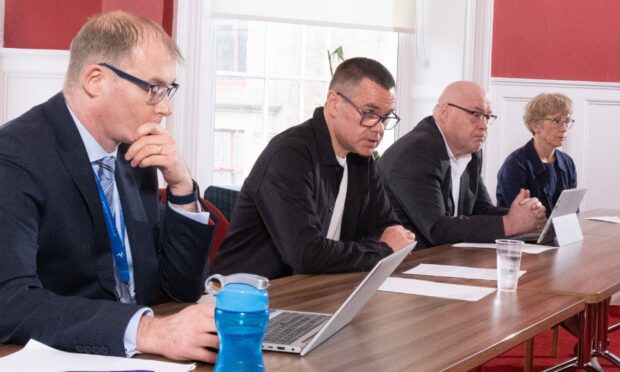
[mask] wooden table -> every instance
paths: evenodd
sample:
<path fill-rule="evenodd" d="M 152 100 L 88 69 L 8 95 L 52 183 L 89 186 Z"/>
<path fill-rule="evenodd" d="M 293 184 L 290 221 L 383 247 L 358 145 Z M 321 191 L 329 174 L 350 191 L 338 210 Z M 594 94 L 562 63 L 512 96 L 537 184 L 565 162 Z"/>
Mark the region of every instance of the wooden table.
<path fill-rule="evenodd" d="M 583 300 L 574 296 L 550 295 L 520 289 L 517 293 L 494 293 L 477 302 L 470 302 L 428 297 L 382 292 L 376 294 L 349 326 L 337 333 L 303 358 L 292 354 L 269 352 L 263 353 L 267 370 L 297 370 L 312 371 L 335 370 L 414 370 L 419 371 L 468 370 L 518 345 L 562 320 L 583 310 Z M 273 281 L 270 289 L 270 300 L 273 307 L 313 311 L 334 312 L 363 277 L 363 273 L 311 276 L 300 275 Z M 165 304 L 155 308 L 156 312 L 163 315 L 176 312 L 188 304 Z M 20 349 L 14 345 L 0 346 L 0 355 L 5 355 Z M 199 363 L 198 371 L 210 371 L 212 366 Z M 154 356 L 139 356 L 145 358 L 164 360 Z"/>
<path fill-rule="evenodd" d="M 525 341 L 564 319 L 583 310 L 583 301 L 576 297 L 544 294 L 524 290 L 517 293 L 494 293 L 477 302 L 470 302 L 428 297 L 382 292 L 376 294 L 349 326 L 334 335 L 303 358 L 293 354 L 265 352 L 264 357 L 267 370 L 296 370 L 313 371 L 336 370 L 374 371 L 381 370 L 413 370 L 420 371 L 465 370 L 471 369 Z M 270 300 L 273 307 L 310 311 L 334 312 L 362 278 L 364 274 L 341 274 L 317 276 L 295 276 L 274 281 L 270 289 Z M 176 312 L 183 305 L 171 304 L 157 310 L 164 313 Z M 210 371 L 211 366 L 201 365 L 199 370 Z"/>
<path fill-rule="evenodd" d="M 620 210 L 614 209 L 594 209 L 596 210 L 586 211 L 580 214 L 580 222 L 583 233 L 588 235 L 607 236 L 620 236 L 620 224 L 607 223 L 598 221 L 584 219 L 587 217 L 604 216 L 620 216 Z"/>
<path fill-rule="evenodd" d="M 604 352 L 601 329 L 607 298 L 620 289 L 620 225 L 582 221 L 585 240 L 581 242 L 537 255 L 523 255 L 521 268 L 528 271 L 520 280 L 518 293 L 494 293 L 477 302 L 468 302 L 420 296 L 378 292 L 351 323 L 303 358 L 292 354 L 264 352 L 267 370 L 387 370 L 406 369 L 419 371 L 464 370 L 473 368 L 523 342 L 572 315 L 580 314 L 584 327 L 580 367 L 586 367 L 586 354 Z M 272 307 L 311 311 L 334 312 L 364 275 L 363 273 L 313 276 L 298 275 L 273 281 L 269 289 Z M 421 263 L 430 263 L 495 268 L 495 250 L 455 248 L 446 245 L 415 252 L 397 269 L 397 273 Z M 418 277 L 429 280 L 488 286 L 495 286 L 495 282 L 458 279 Z M 183 304 L 168 304 L 156 307 L 156 313 L 163 314 L 179 311 Z M 0 356 L 20 349 L 14 345 L 0 346 Z M 618 215 L 618 211 L 592 211 L 584 215 Z M 198 371 L 210 371 L 212 366 L 199 364 Z"/>
<path fill-rule="evenodd" d="M 586 244 L 586 248 L 578 258 L 587 260 L 575 268 L 576 276 L 584 279 L 586 286 L 590 286 L 589 294 L 584 297 L 586 304 L 584 314 L 580 318 L 579 353 L 578 357 L 548 371 L 558 371 L 567 370 L 575 367 L 594 370 L 600 370 L 598 364 L 589 363 L 591 357 L 603 357 L 613 363 L 616 367 L 620 367 L 620 359 L 608 349 L 609 317 L 609 305 L 611 296 L 620 290 L 618 282 L 620 276 L 617 267 L 620 257 L 620 225 L 606 222 L 586 220 L 585 217 L 600 216 L 620 216 L 620 210 L 604 209 L 599 209 L 581 213 L 579 217 Z M 596 244 L 592 247 L 587 243 L 595 238 L 612 237 Z M 551 289 L 552 293 L 558 293 L 557 289 L 566 294 L 566 286 L 556 285 Z M 588 293 L 583 284 L 575 289 L 580 292 Z M 566 278 L 570 275 L 566 274 L 562 278 Z"/>
<path fill-rule="evenodd" d="M 596 355 L 600 355 L 606 358 L 616 365 L 620 367 L 620 359 L 608 350 L 608 333 L 613 330 L 619 330 L 620 324 L 609 327 L 608 321 L 609 317 L 608 313 L 609 309 L 609 297 L 597 307 L 598 323 L 596 327 L 596 337 L 594 341 L 594 351 Z M 614 224 L 590 220 L 586 220 L 585 217 L 604 216 L 620 216 L 620 210 L 604 209 L 599 209 L 581 213 L 580 220 L 583 232 L 587 235 L 608 236 L 620 236 L 620 224 Z"/>
<path fill-rule="evenodd" d="M 611 223 L 587 220 L 584 217 L 611 215 L 620 215 L 620 211 L 600 209 L 581 213 L 579 217 L 585 240 L 560 248 L 547 256 L 551 262 L 545 262 L 544 256 L 537 260 L 532 258 L 523 267 L 533 273 L 523 284 L 523 288 L 538 290 L 545 293 L 576 295 L 584 299 L 586 303 L 584 313 L 579 316 L 580 330 L 577 357 L 548 371 L 560 371 L 576 368 L 600 371 L 599 365 L 590 363 L 592 357 L 602 356 L 620 368 L 620 359 L 608 350 L 609 304 L 611 296 L 620 290 L 620 271 L 617 267 L 620 263 L 620 225 Z"/>
<path fill-rule="evenodd" d="M 597 369 L 590 361 L 592 356 L 603 356 L 620 367 L 620 360 L 608 350 L 608 309 L 610 297 L 620 290 L 620 225 L 609 223 L 585 220 L 587 216 L 620 215 L 619 210 L 596 210 L 582 213 L 579 217 L 585 240 L 539 254 L 524 254 L 522 258 L 521 269 L 528 272 L 519 279 L 518 288 L 543 293 L 576 296 L 583 298 L 586 303 L 585 310 L 580 316 L 581 327 L 578 357 L 553 370 L 563 370 L 568 368 Z M 448 245 L 444 245 L 420 252 L 404 263 L 412 267 L 420 263 L 428 263 L 491 268 L 496 268 L 495 250 L 458 248 Z M 483 281 L 470 281 L 452 278 L 432 278 L 437 281 L 489 286 L 495 283 Z M 413 276 L 420 279 L 424 277 Z"/>

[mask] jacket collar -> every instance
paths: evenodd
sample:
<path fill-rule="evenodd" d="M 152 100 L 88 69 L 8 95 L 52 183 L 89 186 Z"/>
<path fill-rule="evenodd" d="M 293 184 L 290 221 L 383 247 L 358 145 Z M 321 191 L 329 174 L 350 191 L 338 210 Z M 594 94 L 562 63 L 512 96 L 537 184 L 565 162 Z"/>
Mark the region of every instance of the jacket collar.
<path fill-rule="evenodd" d="M 418 123 L 414 129 L 414 131 L 424 131 L 430 133 L 430 138 L 431 144 L 433 148 L 437 148 L 440 154 L 440 161 L 450 161 L 450 155 L 447 150 L 447 146 L 442 133 L 439 128 L 433 117 L 434 116 L 428 116 Z"/>
<path fill-rule="evenodd" d="M 57 152 L 60 159 L 86 204 L 91 215 L 95 245 L 97 271 L 101 285 L 112 294 L 116 295 L 114 274 L 110 264 L 112 259 L 108 236 L 105 226 L 105 222 L 92 167 L 90 163 L 86 149 L 76 126 L 66 104 L 63 94 L 59 93 L 44 104 L 45 114 L 52 126 L 57 146 Z"/>
<path fill-rule="evenodd" d="M 543 174 L 546 170 L 546 169 L 539 156 L 534 146 L 534 142 L 533 137 L 525 146 L 525 152 L 526 158 L 533 166 L 534 173 L 537 175 Z M 562 172 L 567 172 L 568 167 L 563 153 L 556 149 L 555 153 L 556 163 L 559 168 Z"/>
<path fill-rule="evenodd" d="M 322 165 L 333 166 L 341 166 L 336 158 L 335 151 L 332 144 L 330 134 L 325 120 L 323 107 L 319 107 L 315 109 L 311 122 L 313 130 L 319 151 L 319 160 Z"/>

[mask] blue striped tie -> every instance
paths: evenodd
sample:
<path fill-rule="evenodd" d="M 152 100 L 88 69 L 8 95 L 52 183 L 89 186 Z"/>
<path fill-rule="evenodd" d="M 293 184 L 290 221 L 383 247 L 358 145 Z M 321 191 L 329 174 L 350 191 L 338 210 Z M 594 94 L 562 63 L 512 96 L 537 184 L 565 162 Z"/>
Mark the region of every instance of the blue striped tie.
<path fill-rule="evenodd" d="M 123 242 L 125 241 L 125 233 L 121 222 L 119 222 L 119 217 L 115 216 L 114 203 L 113 204 L 114 185 L 115 157 L 111 156 L 107 156 L 94 162 L 97 167 L 96 170 L 100 183 L 102 189 L 106 197 L 109 208 L 111 213 L 114 218 L 117 229 L 120 227 L 118 231 Z M 135 299 L 131 295 L 129 286 L 120 280 L 118 271 L 116 261 L 113 262 L 115 277 L 116 288 L 120 301 L 124 303 L 135 303 Z"/>
<path fill-rule="evenodd" d="M 98 166 L 97 174 L 99 178 L 101 186 L 105 194 L 110 211 L 114 215 L 113 193 L 114 187 L 115 157 L 111 156 L 107 156 L 101 159 L 100 159 L 95 162 Z"/>

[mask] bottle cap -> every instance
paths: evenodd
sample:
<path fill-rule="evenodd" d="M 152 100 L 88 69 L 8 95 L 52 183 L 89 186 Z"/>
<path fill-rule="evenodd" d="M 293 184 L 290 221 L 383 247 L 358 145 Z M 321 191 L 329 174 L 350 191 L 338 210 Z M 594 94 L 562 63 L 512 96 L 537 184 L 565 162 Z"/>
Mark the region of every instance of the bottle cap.
<path fill-rule="evenodd" d="M 268 309 L 268 294 L 266 290 L 269 284 L 269 280 L 261 276 L 250 274 L 236 274 L 225 276 L 217 274 L 211 276 L 206 280 L 205 285 L 208 292 L 215 295 L 217 308 L 230 311 L 243 311 L 247 312 L 256 311 L 263 311 Z"/>

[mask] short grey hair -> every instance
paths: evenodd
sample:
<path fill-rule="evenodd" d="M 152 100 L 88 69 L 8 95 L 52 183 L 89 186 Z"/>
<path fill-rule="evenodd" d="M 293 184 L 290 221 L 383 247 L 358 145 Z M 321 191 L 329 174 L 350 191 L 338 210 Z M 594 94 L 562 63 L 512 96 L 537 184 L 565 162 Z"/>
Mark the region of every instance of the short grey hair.
<path fill-rule="evenodd" d="M 178 61 L 184 59 L 175 41 L 164 31 L 160 25 L 148 18 L 121 11 L 114 11 L 91 17 L 80 30 L 71 43 L 70 50 L 70 59 L 65 81 L 65 89 L 70 88 L 78 82 L 80 73 L 89 64 L 106 62 L 112 65 L 131 58 L 135 49 L 143 42 L 149 38 L 161 41 L 171 57 Z"/>
<path fill-rule="evenodd" d="M 572 100 L 567 96 L 561 93 L 542 93 L 531 99 L 527 104 L 525 108 L 525 112 L 523 117 L 526 128 L 533 134 L 535 134 L 531 128 L 532 124 L 537 121 L 543 119 L 547 116 L 557 114 L 564 116 L 570 116 L 572 113 Z"/>

